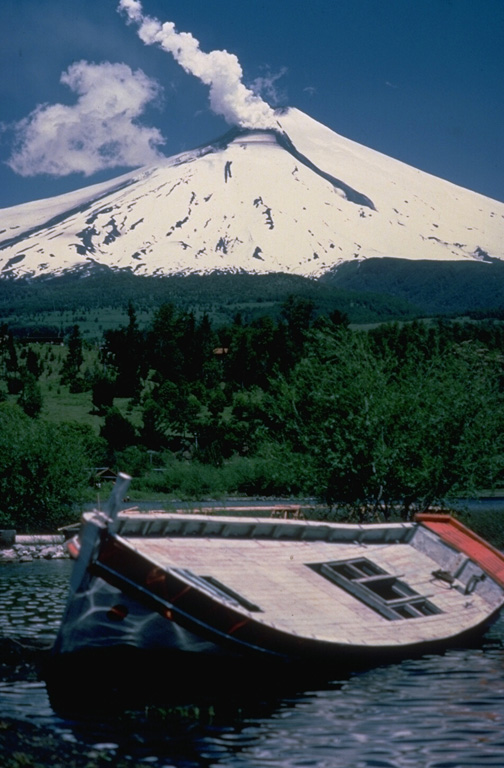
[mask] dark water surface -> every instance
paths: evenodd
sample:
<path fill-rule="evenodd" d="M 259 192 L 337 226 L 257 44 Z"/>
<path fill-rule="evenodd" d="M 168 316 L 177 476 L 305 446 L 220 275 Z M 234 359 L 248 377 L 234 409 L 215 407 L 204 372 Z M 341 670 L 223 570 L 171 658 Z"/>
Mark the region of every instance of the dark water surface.
<path fill-rule="evenodd" d="M 78 720 L 67 720 L 54 713 L 43 682 L 0 682 L 0 714 L 50 727 L 66 740 L 76 740 L 110 749 L 112 766 L 114 754 L 132 755 L 149 765 L 182 768 L 222 766 L 340 768 L 476 768 L 504 766 L 504 619 L 500 619 L 477 648 L 452 650 L 447 653 L 376 668 L 332 682 L 322 690 L 310 690 L 268 701 L 239 701 L 239 705 L 177 710 L 149 705 L 108 717 L 94 716 L 92 709 Z M 0 566 L 0 634 L 16 637 L 37 636 L 50 640 L 55 634 L 64 603 L 71 565 L 69 561 L 38 562 Z"/>

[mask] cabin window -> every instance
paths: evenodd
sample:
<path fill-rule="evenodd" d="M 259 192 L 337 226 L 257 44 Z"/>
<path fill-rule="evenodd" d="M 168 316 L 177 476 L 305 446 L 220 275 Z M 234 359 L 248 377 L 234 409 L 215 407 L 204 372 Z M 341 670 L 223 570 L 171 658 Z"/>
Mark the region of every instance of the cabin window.
<path fill-rule="evenodd" d="M 349 593 L 358 600 L 389 620 L 408 619 L 437 614 L 443 612 L 425 596 L 418 593 L 405 582 L 398 577 L 390 574 L 382 568 L 366 558 L 356 558 L 344 561 L 325 563 L 309 564 L 311 568 Z"/>
<path fill-rule="evenodd" d="M 262 609 L 242 595 L 212 576 L 196 575 L 192 571 L 185 569 L 172 568 L 171 571 L 181 575 L 185 581 L 191 583 L 198 589 L 202 589 L 230 605 L 237 607 L 242 607 L 251 612 L 262 612 Z"/>
<path fill-rule="evenodd" d="M 262 609 L 237 592 L 215 578 L 211 576 L 203 576 L 202 578 L 206 583 L 212 587 L 214 592 L 220 597 L 229 598 L 236 603 L 251 612 L 262 612 Z"/>

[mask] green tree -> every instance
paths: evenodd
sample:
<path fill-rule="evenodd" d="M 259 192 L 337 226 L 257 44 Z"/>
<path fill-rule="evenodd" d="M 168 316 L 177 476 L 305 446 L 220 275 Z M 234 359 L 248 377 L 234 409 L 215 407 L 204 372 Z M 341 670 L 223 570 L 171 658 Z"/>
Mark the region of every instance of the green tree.
<path fill-rule="evenodd" d="M 7 403 L 0 403 L 0 524 L 15 528 L 22 532 L 53 532 L 57 526 L 74 519 L 79 515 L 78 505 L 84 497 L 89 472 L 90 460 L 89 448 L 94 441 L 92 434 L 83 435 L 82 429 L 67 424 L 56 425 L 29 418 L 18 406 Z"/>
<path fill-rule="evenodd" d="M 43 406 L 43 400 L 40 386 L 35 378 L 32 374 L 28 373 L 24 377 L 22 390 L 18 398 L 18 403 L 26 414 L 31 417 L 34 418 L 39 416 Z"/>
<path fill-rule="evenodd" d="M 188 387 L 176 384 L 170 381 L 163 381 L 150 395 L 145 402 L 143 418 L 144 422 L 144 440 L 151 448 L 157 448 L 166 443 L 170 436 L 190 436 L 194 437 L 197 432 L 199 423 L 199 417 L 202 407 L 201 403 Z"/>
<path fill-rule="evenodd" d="M 504 402 L 499 387 L 501 362 L 499 356 L 476 345 L 452 345 L 441 353 L 431 349 L 403 358 L 400 365 L 392 353 L 377 354 L 367 334 L 341 330 L 334 333 L 316 333 L 310 339 L 306 354 L 290 375 L 276 381 L 264 403 L 263 425 L 269 430 L 268 444 L 304 456 L 313 491 L 331 503 L 351 505 L 361 516 L 402 511 L 403 516 L 455 494 L 474 492 L 475 488 L 490 487 L 502 470 L 504 451 Z"/>
<path fill-rule="evenodd" d="M 184 348 L 181 342 L 183 331 L 183 315 L 177 310 L 173 304 L 168 303 L 161 306 L 155 314 L 147 340 L 149 359 L 157 373 L 159 381 L 167 381 L 180 382 L 184 380 Z"/>
<path fill-rule="evenodd" d="M 123 450 L 128 446 L 133 445 L 136 441 L 136 433 L 133 424 L 126 418 L 121 413 L 117 408 L 114 407 L 109 409 L 105 417 L 104 424 L 100 431 L 100 435 L 108 444 L 112 456 L 117 451 Z"/>
<path fill-rule="evenodd" d="M 8 330 L 8 326 L 3 323 L 0 327 L 0 363 L 4 373 L 16 373 L 18 370 L 18 356 L 16 347 L 14 341 L 13 334 Z"/>
<path fill-rule="evenodd" d="M 302 297 L 294 296 L 289 296 L 282 306 L 282 316 L 286 322 L 286 336 L 284 348 L 285 366 L 290 367 L 302 357 L 303 349 L 306 338 L 314 319 L 315 307 L 314 303 L 310 300 Z"/>
<path fill-rule="evenodd" d="M 36 379 L 40 377 L 41 369 L 40 360 L 38 355 L 32 347 L 29 347 L 27 352 L 26 359 L 26 368 L 29 374 Z"/>
<path fill-rule="evenodd" d="M 82 391 L 84 384 L 84 380 L 80 374 L 80 370 L 84 360 L 83 353 L 83 342 L 79 326 L 75 324 L 72 329 L 67 344 L 67 355 L 63 366 L 61 379 L 62 383 L 69 385 L 72 392 L 78 392 Z"/>
<path fill-rule="evenodd" d="M 101 352 L 101 359 L 107 370 L 105 378 L 114 383 L 114 395 L 120 397 L 128 397 L 138 399 L 140 395 L 142 378 L 147 372 L 145 354 L 145 344 L 144 335 L 139 328 L 135 307 L 130 301 L 127 308 L 128 325 L 120 328 L 107 330 L 104 334 L 104 342 Z"/>
<path fill-rule="evenodd" d="M 115 394 L 115 383 L 110 378 L 105 375 L 98 375 L 94 380 L 92 387 L 92 403 L 97 412 L 100 414 L 106 413 L 107 409 L 112 407 Z"/>

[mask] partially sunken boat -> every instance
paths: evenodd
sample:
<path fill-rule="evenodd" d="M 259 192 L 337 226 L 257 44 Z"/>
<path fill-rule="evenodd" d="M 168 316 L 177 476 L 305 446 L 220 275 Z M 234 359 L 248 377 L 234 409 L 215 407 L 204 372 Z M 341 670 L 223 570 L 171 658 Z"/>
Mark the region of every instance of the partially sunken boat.
<path fill-rule="evenodd" d="M 430 652 L 465 641 L 484 630 L 504 604 L 504 555 L 451 517 L 443 514 L 422 514 L 413 522 L 359 525 L 287 519 L 151 512 L 143 514 L 115 512 L 130 479 L 120 475 L 107 511 L 85 513 L 79 535 L 68 543 L 75 561 L 68 602 L 52 657 L 63 668 L 71 660 L 96 659 L 103 652 L 107 659 L 135 658 L 128 672 L 156 659 L 156 669 L 186 681 L 201 670 L 234 669 L 237 662 L 249 670 L 299 669 L 314 666 L 331 674 L 337 668 Z"/>

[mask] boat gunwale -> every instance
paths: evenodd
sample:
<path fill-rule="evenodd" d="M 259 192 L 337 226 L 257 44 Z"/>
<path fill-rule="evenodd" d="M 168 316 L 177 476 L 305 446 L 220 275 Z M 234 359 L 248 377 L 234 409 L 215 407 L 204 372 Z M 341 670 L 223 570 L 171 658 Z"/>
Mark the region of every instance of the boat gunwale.
<path fill-rule="evenodd" d="M 234 516 L 207 514 L 184 514 L 158 511 L 137 513 L 127 511 L 118 513 L 113 527 L 114 531 L 124 538 L 180 538 L 184 537 L 205 538 L 270 538 L 301 539 L 304 531 L 308 540 L 335 541 L 339 540 L 338 533 L 343 540 L 359 542 L 366 539 L 379 543 L 382 532 L 384 543 L 408 542 L 419 524 L 410 521 L 365 524 L 359 523 L 343 523 L 315 520 L 282 519 L 271 517 Z M 85 512 L 82 519 L 84 524 L 94 519 L 99 512 Z M 137 530 L 131 530 L 135 523 L 139 526 Z M 166 523 L 166 528 L 162 527 L 161 523 Z"/>

